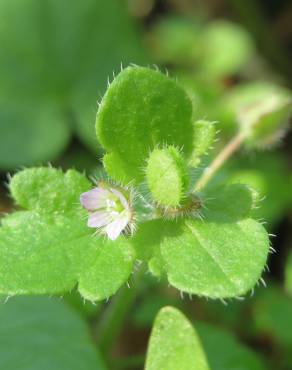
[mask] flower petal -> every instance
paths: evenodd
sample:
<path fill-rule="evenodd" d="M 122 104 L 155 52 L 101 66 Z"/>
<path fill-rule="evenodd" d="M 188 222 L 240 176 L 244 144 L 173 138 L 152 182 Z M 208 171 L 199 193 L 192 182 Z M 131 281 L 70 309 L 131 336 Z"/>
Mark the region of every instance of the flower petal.
<path fill-rule="evenodd" d="M 129 221 L 128 218 L 129 217 L 122 216 L 124 217 L 120 217 L 107 225 L 106 228 L 106 234 L 108 235 L 109 239 L 114 240 L 118 237 L 127 225 Z"/>
<path fill-rule="evenodd" d="M 91 190 L 80 195 L 80 201 L 82 205 L 82 206 L 88 210 L 93 211 L 97 209 L 102 208 L 106 206 L 106 200 L 110 193 L 108 190 L 100 188 L 95 188 Z"/>
<path fill-rule="evenodd" d="M 98 228 L 103 227 L 111 223 L 112 222 L 112 218 L 107 211 L 98 211 L 93 213 L 89 216 L 87 225 L 90 227 Z"/>

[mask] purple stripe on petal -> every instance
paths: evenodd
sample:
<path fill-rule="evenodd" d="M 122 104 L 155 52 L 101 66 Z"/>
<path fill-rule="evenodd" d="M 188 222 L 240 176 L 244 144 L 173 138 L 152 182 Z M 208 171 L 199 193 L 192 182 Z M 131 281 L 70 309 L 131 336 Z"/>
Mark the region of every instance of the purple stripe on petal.
<path fill-rule="evenodd" d="M 106 200 L 110 193 L 108 190 L 100 188 L 95 188 L 91 190 L 80 195 L 80 202 L 84 208 L 88 210 L 93 211 L 106 206 Z"/>
<path fill-rule="evenodd" d="M 112 222 L 112 217 L 107 213 L 109 212 L 102 211 L 98 211 L 93 213 L 89 216 L 87 225 L 90 227 L 99 228 L 107 225 Z"/>
<path fill-rule="evenodd" d="M 120 217 L 106 226 L 106 234 L 108 235 L 109 239 L 114 240 L 119 236 L 128 223 L 128 218 L 126 217 Z"/>

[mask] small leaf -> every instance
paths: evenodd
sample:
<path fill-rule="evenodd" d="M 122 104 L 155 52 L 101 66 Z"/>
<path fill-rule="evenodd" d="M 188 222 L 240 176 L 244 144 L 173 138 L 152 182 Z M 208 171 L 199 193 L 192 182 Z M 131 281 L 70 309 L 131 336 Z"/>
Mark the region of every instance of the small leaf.
<path fill-rule="evenodd" d="M 79 283 L 79 290 L 85 298 L 92 300 L 101 300 L 107 298 L 116 292 L 121 285 L 126 282 L 132 270 L 134 256 L 128 240 L 123 237 L 114 242 L 100 236 L 92 236 L 92 230 L 86 226 L 86 213 L 81 207 L 79 201 L 80 191 L 85 191 L 90 188 L 90 184 L 84 176 L 75 171 L 71 170 L 64 174 L 60 171 L 50 168 L 26 169 L 15 175 L 11 182 L 12 193 L 19 205 L 25 207 L 29 211 L 19 211 L 4 218 L 0 230 L 0 293 L 12 295 L 19 294 L 59 294 L 71 290 Z"/>
<path fill-rule="evenodd" d="M 147 354 L 145 370 L 208 370 L 209 368 L 207 361 L 198 336 L 196 332 L 190 323 L 180 311 L 171 307 L 166 307 L 160 310 L 155 320 L 151 335 Z"/>
<path fill-rule="evenodd" d="M 135 180 L 139 183 L 144 177 L 143 168 L 150 151 L 160 144 L 171 145 L 182 148 L 186 157 L 190 155 L 192 148 L 192 125 L 191 121 L 192 105 L 187 95 L 176 83 L 159 72 L 140 67 L 129 67 L 122 71 L 113 81 L 104 96 L 97 114 L 96 126 L 98 140 L 107 152 L 104 163 L 109 174 L 116 180 L 126 183 Z"/>
<path fill-rule="evenodd" d="M 174 207 L 179 206 L 186 194 L 189 184 L 189 178 L 186 165 L 183 158 L 178 150 L 172 146 L 167 147 L 169 148 L 161 149 L 154 149 L 151 153 L 148 160 L 146 170 L 146 177 L 148 186 L 155 201 L 160 205 Z"/>
<path fill-rule="evenodd" d="M 60 369 L 81 370 L 106 370 L 100 355 L 96 350 L 91 340 L 89 331 L 85 323 L 81 320 L 80 315 L 75 312 L 66 304 L 58 299 L 39 297 L 17 297 L 10 300 L 5 304 L 0 304 L 0 369 L 15 370 L 13 369 L 30 370 Z"/>
<path fill-rule="evenodd" d="M 239 342 L 229 333 L 208 324 L 200 322 L 196 322 L 196 327 L 201 339 L 201 341 L 205 350 L 208 361 L 210 364 L 211 369 L 220 370 L 262 370 L 266 369 L 260 357 L 255 353 L 244 345 Z"/>
<path fill-rule="evenodd" d="M 209 150 L 215 139 L 216 133 L 216 127 L 214 122 L 203 120 L 199 120 L 194 123 L 194 133 L 193 150 L 192 155 L 190 161 L 190 165 L 194 167 L 198 166 L 201 161 L 201 157 Z"/>
<path fill-rule="evenodd" d="M 163 65 L 177 65 L 185 67 L 193 67 L 197 61 L 198 57 L 201 53 L 200 44 L 201 25 L 194 19 L 188 19 L 185 17 L 181 17 L 172 15 L 160 19 L 151 29 L 148 35 L 147 40 L 151 50 L 156 60 Z"/>
<path fill-rule="evenodd" d="M 247 31 L 246 31 L 237 24 L 225 21 L 210 22 L 203 32 L 202 37 L 202 52 L 201 67 L 204 73 L 209 76 L 215 78 L 220 78 L 237 73 L 246 65 L 253 55 L 253 43 Z"/>

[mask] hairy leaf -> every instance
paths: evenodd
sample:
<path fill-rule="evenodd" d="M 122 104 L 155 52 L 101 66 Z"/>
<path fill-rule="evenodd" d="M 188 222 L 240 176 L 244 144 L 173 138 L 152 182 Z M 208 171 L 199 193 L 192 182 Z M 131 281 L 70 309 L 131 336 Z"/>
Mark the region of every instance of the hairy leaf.
<path fill-rule="evenodd" d="M 71 170 L 64 174 L 60 171 L 52 168 L 35 168 L 25 170 L 15 175 L 11 182 L 12 194 L 19 205 L 27 209 L 27 211 L 20 211 L 10 215 L 3 219 L 0 231 L 0 293 L 9 295 L 22 294 L 53 294 L 62 293 L 72 289 L 77 284 L 82 295 L 86 298 L 92 300 L 100 300 L 110 297 L 127 280 L 132 270 L 133 258 L 133 253 L 128 241 L 121 236 L 115 243 L 101 236 L 94 236 L 91 229 L 86 226 L 86 214 L 79 204 L 80 193 L 89 189 L 90 185 L 84 176 L 75 171 Z"/>
<path fill-rule="evenodd" d="M 171 285 L 185 292 L 215 298 L 233 297 L 241 295 L 252 289 L 260 277 L 266 264 L 269 248 L 269 240 L 267 232 L 262 225 L 249 217 L 253 201 L 252 194 L 246 186 L 238 184 L 234 184 L 224 187 L 210 188 L 203 196 L 210 200 L 202 200 L 203 204 L 206 209 L 202 211 L 203 220 L 191 218 L 170 221 L 158 219 L 142 223 L 132 241 L 137 252 L 138 258 L 148 260 L 149 268 L 152 273 L 160 277 L 166 275 Z"/>
<path fill-rule="evenodd" d="M 104 165 L 111 176 L 116 180 L 126 183 L 134 180 L 138 182 L 142 180 L 144 175 L 143 168 L 146 164 L 145 160 L 151 151 L 159 144 L 173 145 L 183 149 L 184 156 L 190 155 L 192 148 L 192 125 L 191 121 L 192 109 L 191 103 L 185 92 L 174 81 L 157 71 L 140 67 L 129 67 L 122 71 L 113 81 L 104 96 L 97 114 L 96 127 L 98 140 L 104 148 L 108 152 L 104 159 Z"/>
<path fill-rule="evenodd" d="M 212 187 L 204 192 L 203 196 L 205 209 L 203 213 L 207 220 L 213 220 L 216 222 L 230 222 L 242 219 L 250 216 L 256 199 L 256 192 L 251 190 L 251 188 L 243 184 L 231 184 L 229 185 Z"/>
<path fill-rule="evenodd" d="M 216 298 L 232 297 L 244 294 L 252 288 L 260 277 L 267 260 L 267 256 L 269 248 L 269 241 L 267 233 L 262 225 L 251 219 L 244 219 L 233 223 L 211 222 L 204 222 L 197 220 L 188 220 L 181 224 L 180 233 L 176 230 L 174 236 L 164 238 L 161 244 L 161 252 L 166 265 L 167 276 L 170 283 L 177 288 L 186 292 Z"/>

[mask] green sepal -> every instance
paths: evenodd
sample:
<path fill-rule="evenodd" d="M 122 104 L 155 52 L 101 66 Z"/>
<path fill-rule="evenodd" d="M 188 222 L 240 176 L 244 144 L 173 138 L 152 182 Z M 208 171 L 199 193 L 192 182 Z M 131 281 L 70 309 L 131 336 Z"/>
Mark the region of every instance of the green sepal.
<path fill-rule="evenodd" d="M 189 185 L 189 177 L 187 167 L 183 157 L 178 149 L 172 146 L 162 149 L 154 149 L 151 153 L 148 159 L 146 169 L 146 177 L 147 183 L 153 198 L 159 205 L 167 207 L 174 207 L 179 206 L 186 195 Z"/>
<path fill-rule="evenodd" d="M 194 129 L 193 133 L 194 137 L 193 142 L 193 151 L 189 163 L 191 166 L 195 167 L 199 165 L 201 161 L 201 157 L 206 154 L 214 142 L 216 135 L 216 129 L 215 122 L 212 122 L 204 120 L 199 120 L 194 122 Z"/>

